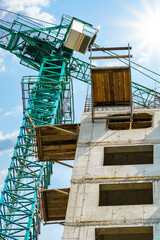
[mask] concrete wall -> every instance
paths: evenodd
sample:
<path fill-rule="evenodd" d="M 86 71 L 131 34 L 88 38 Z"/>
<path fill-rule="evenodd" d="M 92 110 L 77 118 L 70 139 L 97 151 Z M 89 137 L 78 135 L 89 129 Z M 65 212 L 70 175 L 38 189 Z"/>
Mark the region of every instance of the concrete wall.
<path fill-rule="evenodd" d="M 160 118 L 160 111 L 156 109 L 154 110 L 147 110 L 147 113 L 153 114 L 153 122 L 152 127 L 144 129 L 118 130 L 116 131 L 106 129 L 106 121 L 104 120 L 98 121 L 94 123 L 91 122 L 91 113 L 83 113 L 78 144 L 71 182 L 71 188 L 66 217 L 66 226 L 65 224 L 63 239 L 74 240 L 78 239 L 83 240 L 95 240 L 95 228 L 101 228 L 141 226 L 153 226 L 153 232 L 154 240 L 160 240 L 160 174 L 160 128 L 159 124 Z M 99 185 L 102 184 L 139 183 L 143 183 L 148 182 L 152 182 L 153 186 L 153 204 L 118 206 L 99 206 Z M 121 146 L 127 146 L 144 145 L 153 145 L 153 164 L 135 165 L 107 166 L 103 166 L 104 156 L 104 147 Z M 139 110 L 136 112 L 146 112 L 143 110 Z"/>

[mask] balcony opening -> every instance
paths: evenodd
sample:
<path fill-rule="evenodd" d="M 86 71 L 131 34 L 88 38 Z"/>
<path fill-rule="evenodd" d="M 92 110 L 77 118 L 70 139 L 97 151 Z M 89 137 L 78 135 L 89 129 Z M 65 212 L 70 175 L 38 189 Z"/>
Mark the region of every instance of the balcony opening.
<path fill-rule="evenodd" d="M 152 126 L 152 115 L 145 113 L 134 113 L 133 116 L 133 121 L 131 122 L 129 118 L 126 118 L 126 115 L 121 115 L 123 114 L 109 116 L 109 118 L 107 120 L 107 128 L 113 130 L 122 130 L 135 129 L 148 128 Z"/>
<path fill-rule="evenodd" d="M 115 184 L 101 184 L 99 188 L 99 206 L 110 206 L 129 205 L 138 205 L 149 204 L 153 204 L 153 194 L 152 183 L 150 182 L 148 183 L 135 183 Z"/>
<path fill-rule="evenodd" d="M 104 161 L 103 165 L 105 166 L 120 165 L 125 165 L 144 164 L 153 164 L 153 145 L 141 145 L 139 146 L 128 146 L 112 147 L 108 147 L 104 148 Z"/>
<path fill-rule="evenodd" d="M 128 227 L 110 228 L 99 228 L 95 229 L 95 239 L 98 240 L 153 240 L 153 227 L 149 226 L 145 227 Z"/>

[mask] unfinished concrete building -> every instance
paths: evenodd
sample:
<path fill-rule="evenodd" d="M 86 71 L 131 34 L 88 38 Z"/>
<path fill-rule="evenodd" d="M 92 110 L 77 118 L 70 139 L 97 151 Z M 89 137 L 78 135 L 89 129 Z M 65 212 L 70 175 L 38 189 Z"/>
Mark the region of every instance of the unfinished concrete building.
<path fill-rule="evenodd" d="M 72 177 L 64 230 L 63 240 L 156 240 L 160 239 L 160 228 L 159 224 L 160 208 L 159 186 L 160 182 L 160 131 L 159 127 L 160 109 L 138 109 L 132 110 L 132 100 L 130 67 L 115 67 L 109 68 L 97 68 L 91 69 L 92 79 L 92 112 L 88 111 L 84 112 L 82 117 Z M 108 107 L 107 112 L 104 107 Z"/>

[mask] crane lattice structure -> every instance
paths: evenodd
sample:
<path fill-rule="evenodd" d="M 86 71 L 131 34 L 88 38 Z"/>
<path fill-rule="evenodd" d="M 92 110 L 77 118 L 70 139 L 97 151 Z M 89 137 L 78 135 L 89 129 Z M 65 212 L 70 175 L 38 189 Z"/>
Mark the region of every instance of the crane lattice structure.
<path fill-rule="evenodd" d="M 5 239 L 18 239 L 33 240 L 38 239 L 38 235 L 40 231 L 39 201 L 38 188 L 48 188 L 52 172 L 53 162 L 38 162 L 34 147 L 36 144 L 33 132 L 32 124 L 36 125 L 46 125 L 74 123 L 74 107 L 72 78 L 82 81 L 86 83 L 90 83 L 90 64 L 73 57 L 73 53 L 76 48 L 68 47 L 66 43 L 74 21 L 84 25 L 84 42 L 88 45 L 93 44 L 92 40 L 94 37 L 95 30 L 91 33 L 89 29 L 93 29 L 91 24 L 63 14 L 59 25 L 55 25 L 21 15 L 5 11 L 1 11 L 0 29 L 0 47 L 11 52 L 20 58 L 20 64 L 39 72 L 39 76 L 26 76 L 22 78 L 23 119 L 22 124 L 15 148 L 2 193 L 0 204 L 0 238 Z M 154 91 L 137 83 L 132 82 L 133 94 L 134 103 L 147 107 L 153 107 L 153 98 L 159 102 L 160 96 L 159 92 Z M 81 45 L 78 51 L 84 53 L 83 45 Z M 85 38 L 86 35 L 90 36 L 90 39 Z"/>

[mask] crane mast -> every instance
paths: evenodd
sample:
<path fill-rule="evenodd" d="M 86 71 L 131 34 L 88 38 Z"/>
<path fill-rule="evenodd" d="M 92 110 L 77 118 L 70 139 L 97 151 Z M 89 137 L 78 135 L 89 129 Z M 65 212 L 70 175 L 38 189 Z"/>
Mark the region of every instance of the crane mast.
<path fill-rule="evenodd" d="M 50 176 L 52 173 L 52 168 L 53 162 L 46 162 L 38 163 L 33 150 L 35 141 L 32 137 L 32 129 L 31 122 L 35 125 L 49 125 L 61 123 L 74 123 L 74 117 L 73 95 L 71 74 L 70 73 L 71 67 L 69 66 L 73 52 L 73 50 L 65 47 L 64 44 L 73 19 L 67 15 L 62 16 L 60 25 L 51 25 L 44 27 L 44 22 L 33 19 L 20 15 L 9 12 L 4 12 L 4 16 L 9 18 L 6 20 L 2 19 L 0 22 L 0 30 L 1 34 L 0 41 L 0 47 L 11 52 L 20 58 L 20 63 L 25 66 L 39 71 L 38 77 L 23 77 L 22 82 L 22 92 L 24 119 L 22 124 L 13 155 L 2 193 L 0 205 L 0 235 L 2 239 L 38 239 L 38 235 L 40 231 L 40 219 L 38 209 L 38 188 L 47 188 L 50 183 Z"/>

